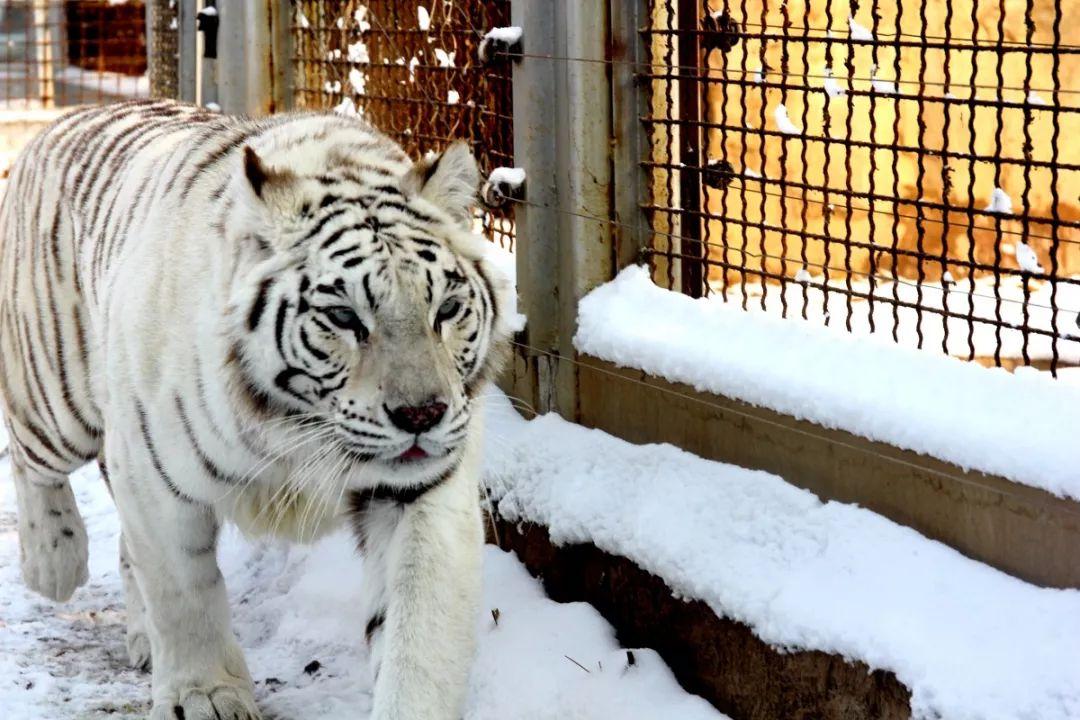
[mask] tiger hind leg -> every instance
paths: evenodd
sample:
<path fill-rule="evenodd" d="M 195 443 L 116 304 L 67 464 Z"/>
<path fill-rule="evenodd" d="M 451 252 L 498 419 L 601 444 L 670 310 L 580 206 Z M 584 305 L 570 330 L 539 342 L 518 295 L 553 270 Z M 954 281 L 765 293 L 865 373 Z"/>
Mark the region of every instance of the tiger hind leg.
<path fill-rule="evenodd" d="M 13 464 L 13 474 L 16 491 L 19 531 L 21 572 L 25 583 L 30 589 L 55 601 L 64 602 L 88 579 L 88 548 L 87 535 L 67 475 L 52 474 L 30 467 L 16 460 Z"/>

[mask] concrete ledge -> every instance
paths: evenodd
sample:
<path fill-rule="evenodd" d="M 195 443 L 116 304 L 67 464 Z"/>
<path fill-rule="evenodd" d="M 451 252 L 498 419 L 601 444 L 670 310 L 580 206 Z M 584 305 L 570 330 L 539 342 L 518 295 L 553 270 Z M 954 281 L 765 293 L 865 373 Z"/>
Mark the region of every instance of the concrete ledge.
<path fill-rule="evenodd" d="M 704 602 L 677 600 L 661 579 L 642 570 L 625 558 L 610 555 L 591 545 L 553 546 L 545 529 L 535 525 L 518 525 L 496 520 L 497 544 L 516 553 L 532 573 L 541 578 L 550 597 L 560 602 L 583 601 L 593 604 L 616 629 L 621 643 L 628 647 L 650 647 L 663 656 L 682 685 L 689 691 L 699 695 L 736 720 L 900 720 L 910 717 L 910 692 L 889 671 L 870 671 L 866 665 L 821 652 L 781 652 L 758 639 L 747 626 L 715 615 Z"/>
<path fill-rule="evenodd" d="M 952 546 L 964 554 L 1033 583 L 1054 587 L 1080 587 L 1080 504 L 1002 478 L 964 470 L 944 462 L 726 398 L 698 392 L 690 386 L 672 383 L 583 355 L 578 376 L 578 421 L 634 443 L 667 442 L 707 458 L 771 472 L 824 498 L 858 504 Z"/>

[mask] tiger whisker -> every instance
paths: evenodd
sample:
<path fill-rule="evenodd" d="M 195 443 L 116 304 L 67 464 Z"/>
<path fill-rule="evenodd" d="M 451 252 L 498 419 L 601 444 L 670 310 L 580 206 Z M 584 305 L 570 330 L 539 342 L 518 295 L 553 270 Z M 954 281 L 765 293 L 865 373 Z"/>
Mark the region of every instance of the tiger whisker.
<path fill-rule="evenodd" d="M 242 494 L 259 475 L 280 459 L 304 446 L 321 438 L 321 434 L 329 432 L 328 428 L 303 432 L 299 438 L 292 438 L 290 444 L 276 452 L 266 457 L 241 478 L 238 483 L 230 488 L 219 498 L 218 502 L 224 501 L 230 493 L 236 492 L 237 496 L 234 502 L 238 502 Z"/>

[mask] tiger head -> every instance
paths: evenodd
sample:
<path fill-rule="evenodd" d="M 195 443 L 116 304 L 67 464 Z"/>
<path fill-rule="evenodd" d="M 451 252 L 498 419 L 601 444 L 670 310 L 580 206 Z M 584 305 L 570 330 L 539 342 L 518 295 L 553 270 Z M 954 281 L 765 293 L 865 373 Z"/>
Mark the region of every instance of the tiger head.
<path fill-rule="evenodd" d="M 304 444 L 303 453 L 321 452 L 328 465 L 351 465 L 355 485 L 382 484 L 410 487 L 432 483 L 451 474 L 461 461 L 477 409 L 474 400 L 501 363 L 509 333 L 504 319 L 508 281 L 484 260 L 486 243 L 471 232 L 473 203 L 480 176 L 476 163 L 465 143 L 455 143 L 442 153 L 411 164 L 396 143 L 352 122 L 336 127 L 317 142 L 266 143 L 266 147 L 245 147 L 233 188 L 240 208 L 234 239 L 256 259 L 233 293 L 230 362 L 237 370 L 234 388 L 262 427 L 291 427 L 291 433 L 272 434 L 278 444 L 296 442 L 306 434 L 319 440 Z"/>

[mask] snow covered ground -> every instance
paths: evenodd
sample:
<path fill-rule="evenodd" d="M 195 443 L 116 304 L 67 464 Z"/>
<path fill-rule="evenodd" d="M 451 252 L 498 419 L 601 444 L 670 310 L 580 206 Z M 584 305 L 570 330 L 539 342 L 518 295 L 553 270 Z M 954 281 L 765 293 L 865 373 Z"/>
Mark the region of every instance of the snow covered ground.
<path fill-rule="evenodd" d="M 948 461 L 964 468 L 978 470 L 1080 500 L 1080 443 L 1076 443 L 1075 428 L 1080 426 L 1080 392 L 1075 385 L 1056 382 L 1043 372 L 1009 373 L 929 352 L 896 346 L 889 337 L 854 335 L 799 319 L 744 312 L 736 305 L 708 299 L 698 300 L 654 286 L 644 268 L 631 267 L 581 300 L 575 346 L 577 351 L 751 404 Z"/>
<path fill-rule="evenodd" d="M 873 304 L 859 298 L 850 302 L 852 334 L 870 336 L 872 318 L 875 333 L 891 338 L 895 327 L 897 344 L 907 348 L 917 348 L 921 334 L 923 350 L 933 353 L 941 353 L 944 340 L 950 356 L 967 357 L 973 350 L 976 357 L 993 357 L 997 346 L 1003 358 L 1022 359 L 1025 347 L 1031 360 L 1047 360 L 1053 355 L 1050 335 L 1029 333 L 1007 327 L 996 327 L 998 312 L 1001 322 L 1058 334 L 1057 349 L 1060 362 L 1080 363 L 1080 285 L 1062 281 L 1055 289 L 1048 282 L 1033 282 L 1026 298 L 1020 277 L 1006 276 L 999 279 L 987 275 L 972 281 L 965 277 L 953 283 L 877 280 L 873 286 L 863 277 L 851 280 L 851 291 L 876 298 Z M 801 319 L 804 305 L 807 319 L 818 326 L 828 323 L 835 331 L 846 332 L 849 304 L 845 281 L 830 280 L 827 293 L 823 291 L 824 277 L 816 267 L 798 273 L 796 281 L 778 285 L 766 284 L 764 293 L 760 284 L 713 288 L 713 301 L 741 306 L 745 298 L 748 311 L 779 316 L 786 304 L 788 317 Z M 946 318 L 933 312 L 937 310 L 963 316 Z M 966 319 L 969 314 L 978 320 L 970 325 Z M 925 308 L 917 312 L 910 304 Z"/>
<path fill-rule="evenodd" d="M 892 671 L 911 691 L 915 720 L 1077 720 L 1080 716 L 1080 664 L 1077 660 L 1077 640 L 1080 636 L 1080 591 L 1041 589 L 971 560 L 943 545 L 858 506 L 822 501 L 773 475 L 708 461 L 668 445 L 634 445 L 547 414 L 527 423 L 504 400 L 494 399 L 488 416 L 487 481 L 501 515 L 511 521 L 526 520 L 546 525 L 556 543 L 590 542 L 664 579 L 679 596 L 704 600 L 719 614 L 745 623 L 763 640 L 780 648 L 822 650 Z"/>
<path fill-rule="evenodd" d="M 74 66 L 66 66 L 61 75 L 61 81 L 67 83 L 76 88 L 109 96 L 114 96 L 119 99 L 144 98 L 149 96 L 149 79 L 147 75 L 133 76 L 107 71 L 94 71 Z M 87 100 L 93 99 L 92 95 L 87 94 Z"/>
<path fill-rule="evenodd" d="M 490 546 L 485 555 L 485 590 L 479 626 L 480 646 L 471 689 L 466 720 L 657 720 L 725 720 L 704 701 L 682 691 L 655 652 L 635 649 L 632 668 L 605 621 L 587 604 L 554 604 L 513 556 Z M 0 717 L 4 720 L 142 720 L 148 710 L 149 676 L 127 668 L 124 644 L 124 611 L 117 565 L 117 521 L 112 503 L 95 469 L 88 467 L 78 473 L 74 484 L 91 540 L 90 580 L 66 606 L 53 604 L 25 590 L 19 577 L 14 493 L 7 459 L 0 461 Z M 371 690 L 362 638 L 365 618 L 358 616 L 355 599 L 364 571 L 347 534 L 334 535 L 309 548 L 245 542 L 234 532 L 227 532 L 218 553 L 233 601 L 234 627 L 247 654 L 265 720 L 364 720 L 370 707 Z"/>

